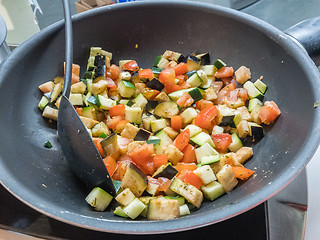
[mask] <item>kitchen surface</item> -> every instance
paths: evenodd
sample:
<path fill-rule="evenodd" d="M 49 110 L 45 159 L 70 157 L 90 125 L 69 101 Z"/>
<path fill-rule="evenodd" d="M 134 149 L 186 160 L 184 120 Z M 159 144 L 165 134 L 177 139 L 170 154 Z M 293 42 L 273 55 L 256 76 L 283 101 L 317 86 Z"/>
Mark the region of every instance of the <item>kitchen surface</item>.
<path fill-rule="evenodd" d="M 159 235 L 152 236 L 152 239 L 174 239 L 181 238 L 194 239 L 200 236 L 206 237 L 211 232 L 215 232 L 214 239 L 269 239 L 273 240 L 282 239 L 300 239 L 315 240 L 320 238 L 320 225 L 319 221 L 320 211 L 319 203 L 320 201 L 319 180 L 320 162 L 320 149 L 316 153 L 304 171 L 282 191 L 268 201 L 247 212 L 226 221 L 214 225 L 175 234 Z M 0 185 L 0 240 L 7 239 L 102 239 L 147 239 L 151 236 L 129 236 L 97 232 L 83 229 L 63 223 L 41 214 L 28 207 L 12 196 Z M 61 0 L 0 0 L 0 13 L 7 21 L 8 33 L 7 42 L 12 49 L 42 29 L 62 19 L 63 13 Z M 226 0 L 205 0 L 197 2 L 205 2 L 233 8 L 261 19 L 284 31 L 289 27 L 305 19 L 320 16 L 320 0 L 301 1 L 297 0 L 260 0 L 256 1 Z M 304 208 L 283 209 L 286 207 L 279 206 L 279 200 L 288 198 L 287 201 L 306 203 L 308 208 L 307 215 Z M 70 0 L 72 14 L 77 14 L 75 0 Z M 277 223 L 277 227 L 273 223 L 273 218 Z M 278 214 L 272 212 L 276 210 Z M 221 229 L 226 230 L 222 233 Z"/>

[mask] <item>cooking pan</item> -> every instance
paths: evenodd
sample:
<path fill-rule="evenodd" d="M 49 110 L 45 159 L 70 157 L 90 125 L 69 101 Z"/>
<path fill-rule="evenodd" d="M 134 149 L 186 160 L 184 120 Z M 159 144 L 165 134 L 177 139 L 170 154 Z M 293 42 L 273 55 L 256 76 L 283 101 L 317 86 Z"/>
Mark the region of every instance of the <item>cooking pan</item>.
<path fill-rule="evenodd" d="M 265 96 L 265 100 L 274 100 L 282 111 L 280 118 L 271 126 L 265 127 L 265 137 L 258 143 L 254 145 L 254 157 L 245 165 L 257 173 L 247 181 L 239 184 L 232 192 L 221 197 L 213 202 L 204 202 L 199 210 L 178 219 L 166 221 L 125 220 L 114 215 L 110 212 L 95 212 L 86 203 L 84 199 L 91 189 L 83 185 L 72 172 L 62 154 L 56 135 L 56 125 L 43 118 L 37 106 L 41 94 L 37 88 L 39 84 L 63 74 L 64 50 L 64 26 L 62 21 L 47 28 L 25 42 L 15 50 L 2 65 L 0 80 L 0 120 L 1 124 L 0 153 L 0 181 L 5 188 L 26 204 L 44 214 L 67 223 L 86 228 L 106 232 L 144 234 L 172 232 L 195 228 L 219 222 L 244 212 L 265 201 L 283 188 L 300 173 L 314 154 L 319 143 L 319 110 L 316 106 L 319 101 L 320 77 L 317 68 L 304 49 L 287 35 L 259 19 L 228 9 L 216 6 L 189 2 L 138 2 L 104 7 L 74 16 L 73 20 L 74 38 L 74 62 L 85 68 L 90 46 L 99 46 L 113 53 L 115 64 L 120 59 L 135 59 L 142 68 L 150 67 L 155 57 L 168 49 L 186 54 L 192 51 L 209 52 L 212 61 L 220 57 L 230 66 L 237 68 L 244 65 L 250 68 L 254 80 L 262 75 L 269 88 Z M 48 149 L 43 146 L 48 139 L 54 148 Z M 312 52 L 317 47 L 311 47 Z"/>

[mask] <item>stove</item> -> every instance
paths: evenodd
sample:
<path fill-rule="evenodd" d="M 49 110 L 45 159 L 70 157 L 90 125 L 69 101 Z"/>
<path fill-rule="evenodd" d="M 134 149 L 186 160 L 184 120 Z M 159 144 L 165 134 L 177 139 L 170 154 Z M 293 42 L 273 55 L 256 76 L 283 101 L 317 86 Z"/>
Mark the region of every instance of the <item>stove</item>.
<path fill-rule="evenodd" d="M 196 229 L 176 233 L 149 235 L 123 235 L 98 232 L 77 227 L 60 222 L 42 214 L 25 205 L 10 194 L 0 185 L 0 229 L 25 234 L 19 239 L 24 239 L 28 236 L 49 239 L 143 239 L 192 239 L 211 236 L 215 239 L 257 239 L 262 240 L 267 239 L 278 240 L 276 239 L 287 240 L 304 239 L 305 234 L 308 203 L 307 181 L 312 175 L 311 184 L 314 188 L 319 181 L 313 181 L 316 174 L 316 166 L 315 162 L 320 154 L 319 150 L 311 162 L 313 167 L 307 168 L 308 174 L 304 171 L 292 182 L 280 192 L 264 203 L 242 214 L 225 221 L 219 223 Z M 293 0 L 284 0 L 280 1 L 268 0 L 261 0 L 257 1 L 251 1 L 252 4 L 239 10 L 269 22 L 281 30 L 285 30 L 292 25 L 304 19 L 317 16 L 320 12 L 320 0 L 311 0 L 307 1 Z M 317 239 L 319 235 L 313 235 L 312 233 L 317 230 L 313 221 L 317 218 L 313 213 L 320 213 L 317 209 L 309 213 L 310 207 L 308 212 L 312 217 L 310 227 L 311 234 L 307 230 L 306 239 Z M 42 8 L 44 15 L 38 16 L 39 24 L 41 28 L 45 27 L 50 24 L 63 18 L 63 15 L 55 14 L 57 19 L 51 18 L 52 23 L 45 23 L 41 20 L 45 18 L 46 9 Z M 219 4 L 219 0 L 205 0 L 197 2 L 206 2 Z M 38 0 L 40 7 L 45 6 L 40 3 L 47 0 Z M 312 188 L 310 193 L 312 197 L 316 191 Z M 57 0 L 57 6 L 61 7 L 60 0 Z M 313 207 L 315 202 L 314 197 L 311 201 Z M 3 239 L 0 230 L 0 240 Z M 232 2 L 238 2 L 234 0 Z"/>

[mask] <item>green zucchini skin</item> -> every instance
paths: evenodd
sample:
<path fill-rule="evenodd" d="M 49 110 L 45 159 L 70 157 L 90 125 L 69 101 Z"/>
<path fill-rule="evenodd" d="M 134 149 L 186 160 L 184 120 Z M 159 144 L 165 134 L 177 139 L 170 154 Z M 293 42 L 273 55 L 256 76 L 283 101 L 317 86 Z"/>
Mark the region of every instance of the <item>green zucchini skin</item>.
<path fill-rule="evenodd" d="M 164 102 L 160 103 L 156 106 L 154 110 L 154 114 L 160 117 L 167 118 L 171 118 L 171 117 L 179 114 L 179 110 L 178 106 L 175 102 L 171 101 L 169 102 Z"/>

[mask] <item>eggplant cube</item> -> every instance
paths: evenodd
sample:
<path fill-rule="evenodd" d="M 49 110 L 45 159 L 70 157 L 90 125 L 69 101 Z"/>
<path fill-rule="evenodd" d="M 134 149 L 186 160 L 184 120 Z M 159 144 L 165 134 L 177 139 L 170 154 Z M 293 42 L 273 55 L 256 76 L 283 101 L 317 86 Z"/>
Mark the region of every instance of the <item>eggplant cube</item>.
<path fill-rule="evenodd" d="M 148 214 L 148 220 L 167 220 L 176 218 L 180 217 L 180 210 L 179 201 L 177 200 L 162 198 L 157 198 L 155 199 L 151 199 L 149 203 Z"/>

